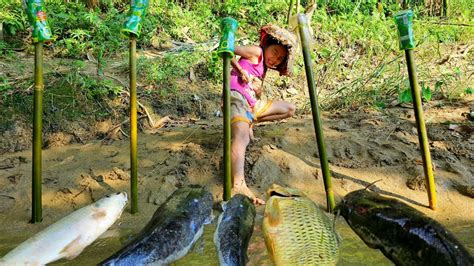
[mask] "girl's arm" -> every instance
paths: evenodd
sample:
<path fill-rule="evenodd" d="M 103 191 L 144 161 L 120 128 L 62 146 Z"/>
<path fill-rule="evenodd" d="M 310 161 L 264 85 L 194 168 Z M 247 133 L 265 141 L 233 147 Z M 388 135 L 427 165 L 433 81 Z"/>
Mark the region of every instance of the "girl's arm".
<path fill-rule="evenodd" d="M 234 53 L 250 61 L 251 63 L 256 64 L 258 63 L 258 59 L 261 53 L 261 49 L 257 46 L 235 46 Z M 248 74 L 239 64 L 235 58 L 234 57 L 231 61 L 231 63 L 232 67 L 239 73 L 245 83 L 249 82 L 249 78 L 250 78 Z"/>
<path fill-rule="evenodd" d="M 235 57 L 233 59 L 232 57 L 231 64 L 232 66 L 242 78 L 243 81 L 247 83 L 248 83 L 249 79 L 249 75 L 248 75 L 247 71 L 244 70 L 237 61 Z"/>
<path fill-rule="evenodd" d="M 234 52 L 238 55 L 250 61 L 252 62 L 250 63 L 256 64 L 258 63 L 258 59 L 261 53 L 261 48 L 257 46 L 252 46 L 235 46 Z"/>

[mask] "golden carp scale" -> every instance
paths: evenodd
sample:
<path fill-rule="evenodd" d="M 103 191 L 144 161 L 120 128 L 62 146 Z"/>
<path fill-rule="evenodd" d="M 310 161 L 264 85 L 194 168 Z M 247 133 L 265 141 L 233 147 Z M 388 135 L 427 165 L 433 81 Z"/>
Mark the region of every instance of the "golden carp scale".
<path fill-rule="evenodd" d="M 274 185 L 267 193 L 277 192 L 277 195 L 272 195 L 268 201 L 265 210 L 262 229 L 268 251 L 276 265 L 335 265 L 338 257 L 338 240 L 332 224 L 329 218 L 310 199 L 306 197 L 300 192 L 295 193 L 294 188 L 285 192 L 285 188 Z"/>

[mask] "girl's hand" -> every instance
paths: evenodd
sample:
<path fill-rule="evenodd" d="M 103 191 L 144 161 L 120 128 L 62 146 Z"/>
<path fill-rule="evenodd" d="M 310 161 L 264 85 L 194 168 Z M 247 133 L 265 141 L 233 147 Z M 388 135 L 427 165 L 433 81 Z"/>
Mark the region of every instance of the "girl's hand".
<path fill-rule="evenodd" d="M 252 88 L 254 91 L 258 99 L 261 95 L 263 90 L 263 81 L 260 79 L 256 77 L 254 77 L 251 82 L 252 82 Z"/>
<path fill-rule="evenodd" d="M 240 70 L 241 76 L 241 78 L 244 83 L 248 83 L 250 80 L 250 76 L 246 70 L 242 69 Z"/>

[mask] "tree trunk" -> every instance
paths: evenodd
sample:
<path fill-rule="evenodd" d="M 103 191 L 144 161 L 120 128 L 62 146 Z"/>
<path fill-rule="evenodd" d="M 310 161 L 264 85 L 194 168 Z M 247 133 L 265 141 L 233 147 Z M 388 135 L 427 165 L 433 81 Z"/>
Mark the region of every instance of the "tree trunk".
<path fill-rule="evenodd" d="M 0 22 L 0 42 L 3 42 L 4 41 L 3 32 L 3 22 Z"/>
<path fill-rule="evenodd" d="M 308 1 L 308 2 L 304 12 L 305 13 L 307 17 L 309 22 L 311 22 L 313 14 L 317 7 L 317 3 L 316 0 L 312 0 Z"/>
<path fill-rule="evenodd" d="M 400 4 L 403 9 L 407 9 L 411 7 L 424 5 L 426 11 L 425 15 L 432 16 L 447 16 L 448 12 L 448 1 L 450 0 L 399 0 Z"/>
<path fill-rule="evenodd" d="M 447 17 L 448 15 L 448 0 L 443 0 L 442 3 L 443 1 L 442 12 L 442 16 Z"/>
<path fill-rule="evenodd" d="M 425 0 L 425 8 L 427 9 L 428 13 L 428 15 L 433 16 L 446 16 L 447 12 L 447 0 Z"/>
<path fill-rule="evenodd" d="M 89 9 L 94 9 L 98 7 L 99 7 L 99 0 L 85 0 L 86 6 Z"/>

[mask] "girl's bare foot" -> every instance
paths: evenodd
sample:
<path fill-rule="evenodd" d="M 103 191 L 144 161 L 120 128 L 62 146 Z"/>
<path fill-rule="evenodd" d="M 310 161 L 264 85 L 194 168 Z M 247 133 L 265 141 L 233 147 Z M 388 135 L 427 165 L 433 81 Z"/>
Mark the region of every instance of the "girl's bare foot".
<path fill-rule="evenodd" d="M 234 185 L 234 186 L 232 190 L 232 195 L 241 194 L 242 194 L 249 197 L 253 202 L 254 205 L 264 205 L 265 203 L 265 201 L 261 199 L 256 197 L 254 194 L 246 185 L 243 184 L 238 186 Z"/>

